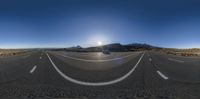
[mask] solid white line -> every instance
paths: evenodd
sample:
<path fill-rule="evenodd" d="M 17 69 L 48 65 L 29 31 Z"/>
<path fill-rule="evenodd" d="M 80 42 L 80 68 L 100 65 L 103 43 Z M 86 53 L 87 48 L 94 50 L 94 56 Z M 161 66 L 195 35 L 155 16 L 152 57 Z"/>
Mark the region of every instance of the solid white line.
<path fill-rule="evenodd" d="M 163 79 L 168 80 L 169 78 L 159 71 L 156 72 L 163 78 Z"/>
<path fill-rule="evenodd" d="M 135 53 L 133 54 L 128 55 L 118 58 L 116 58 L 104 60 L 90 60 L 78 58 L 73 57 L 65 55 L 61 55 L 61 56 L 75 60 L 89 62 L 105 62 L 118 60 L 122 59 L 135 55 Z"/>
<path fill-rule="evenodd" d="M 31 74 L 34 72 L 37 67 L 36 64 L 30 71 Z"/>
<path fill-rule="evenodd" d="M 122 81 L 131 75 L 137 67 L 140 62 L 142 59 L 145 53 L 142 54 L 138 61 L 132 69 L 126 74 L 125 75 L 114 80 L 109 81 L 105 82 L 95 82 L 97 83 L 92 82 L 88 82 L 77 80 L 66 75 L 61 71 L 59 69 L 55 64 L 50 57 L 48 53 L 46 53 L 50 61 L 57 72 L 65 79 L 73 83 L 86 86 L 102 86 L 114 84 Z"/>
<path fill-rule="evenodd" d="M 168 58 L 168 60 L 177 62 L 182 63 L 183 63 L 185 62 L 181 60 L 171 59 L 173 58 Z"/>

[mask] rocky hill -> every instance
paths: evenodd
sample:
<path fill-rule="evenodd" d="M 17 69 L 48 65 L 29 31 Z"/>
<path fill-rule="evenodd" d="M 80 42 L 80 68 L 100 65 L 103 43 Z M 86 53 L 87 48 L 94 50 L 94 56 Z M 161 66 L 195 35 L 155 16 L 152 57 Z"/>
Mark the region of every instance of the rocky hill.
<path fill-rule="evenodd" d="M 67 48 L 64 50 L 70 51 L 85 52 L 98 52 L 104 50 L 108 50 L 112 52 L 122 52 L 131 51 L 146 50 L 157 49 L 160 47 L 155 47 L 147 44 L 143 44 L 135 43 L 131 44 L 123 45 L 119 43 L 111 43 L 113 44 L 109 44 L 101 46 L 97 46 L 93 47 L 83 48 L 80 46 L 73 47 Z"/>

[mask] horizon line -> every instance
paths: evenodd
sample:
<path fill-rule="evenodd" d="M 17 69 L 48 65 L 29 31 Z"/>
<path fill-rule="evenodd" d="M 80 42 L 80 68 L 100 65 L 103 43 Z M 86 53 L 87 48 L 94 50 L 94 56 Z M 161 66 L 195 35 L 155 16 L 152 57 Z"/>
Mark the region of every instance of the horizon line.
<path fill-rule="evenodd" d="M 52 46 L 40 47 L 42 46 L 38 47 L 0 47 L 0 49 L 53 49 L 68 48 L 80 46 L 83 48 L 98 47 L 99 47 L 99 45 L 89 46 L 82 47 L 82 46 L 78 44 L 73 46 L 67 46 L 69 47 L 65 46 L 66 47 L 62 46 L 64 47 L 59 46 L 61 47 L 56 46 Z M 119 44 L 123 45 L 136 44 L 146 44 L 151 46 L 163 48 L 176 49 L 200 49 L 200 47 L 171 47 L 157 46 L 152 44 L 146 43 L 129 43 L 125 44 L 119 43 L 111 43 L 102 45 L 101 46 L 112 44 Z"/>

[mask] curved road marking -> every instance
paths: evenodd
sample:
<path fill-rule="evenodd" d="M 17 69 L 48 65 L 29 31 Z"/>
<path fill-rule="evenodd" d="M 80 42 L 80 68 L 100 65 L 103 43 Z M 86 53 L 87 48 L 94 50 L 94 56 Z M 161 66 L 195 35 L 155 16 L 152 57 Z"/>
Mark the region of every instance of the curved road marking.
<path fill-rule="evenodd" d="M 55 64 L 50 57 L 48 53 L 45 54 L 48 56 L 48 57 L 51 63 L 57 72 L 65 79 L 73 83 L 86 86 L 102 86 L 114 84 L 122 81 L 131 75 L 137 67 L 140 62 L 142 59 L 145 53 L 143 53 L 138 61 L 132 69 L 126 74 L 125 75 L 114 80 L 109 81 L 105 82 L 95 82 L 97 83 L 93 82 L 87 82 L 74 79 L 66 75 L 60 70 L 59 69 Z"/>
<path fill-rule="evenodd" d="M 168 80 L 169 78 L 159 71 L 156 72 L 163 78 L 163 79 Z"/>
<path fill-rule="evenodd" d="M 135 53 L 133 54 L 128 55 L 118 58 L 116 58 L 104 60 L 90 60 L 78 58 L 73 57 L 64 55 L 61 55 L 61 56 L 75 60 L 89 62 L 105 62 L 117 60 L 123 59 L 131 56 L 135 55 Z"/>

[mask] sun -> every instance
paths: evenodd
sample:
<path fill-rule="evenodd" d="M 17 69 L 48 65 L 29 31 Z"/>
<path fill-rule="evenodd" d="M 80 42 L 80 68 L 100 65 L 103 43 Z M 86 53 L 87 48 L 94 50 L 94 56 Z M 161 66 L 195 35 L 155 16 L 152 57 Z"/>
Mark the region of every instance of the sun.
<path fill-rule="evenodd" d="M 103 44 L 101 43 L 103 42 L 99 41 L 96 43 L 100 46 Z"/>

